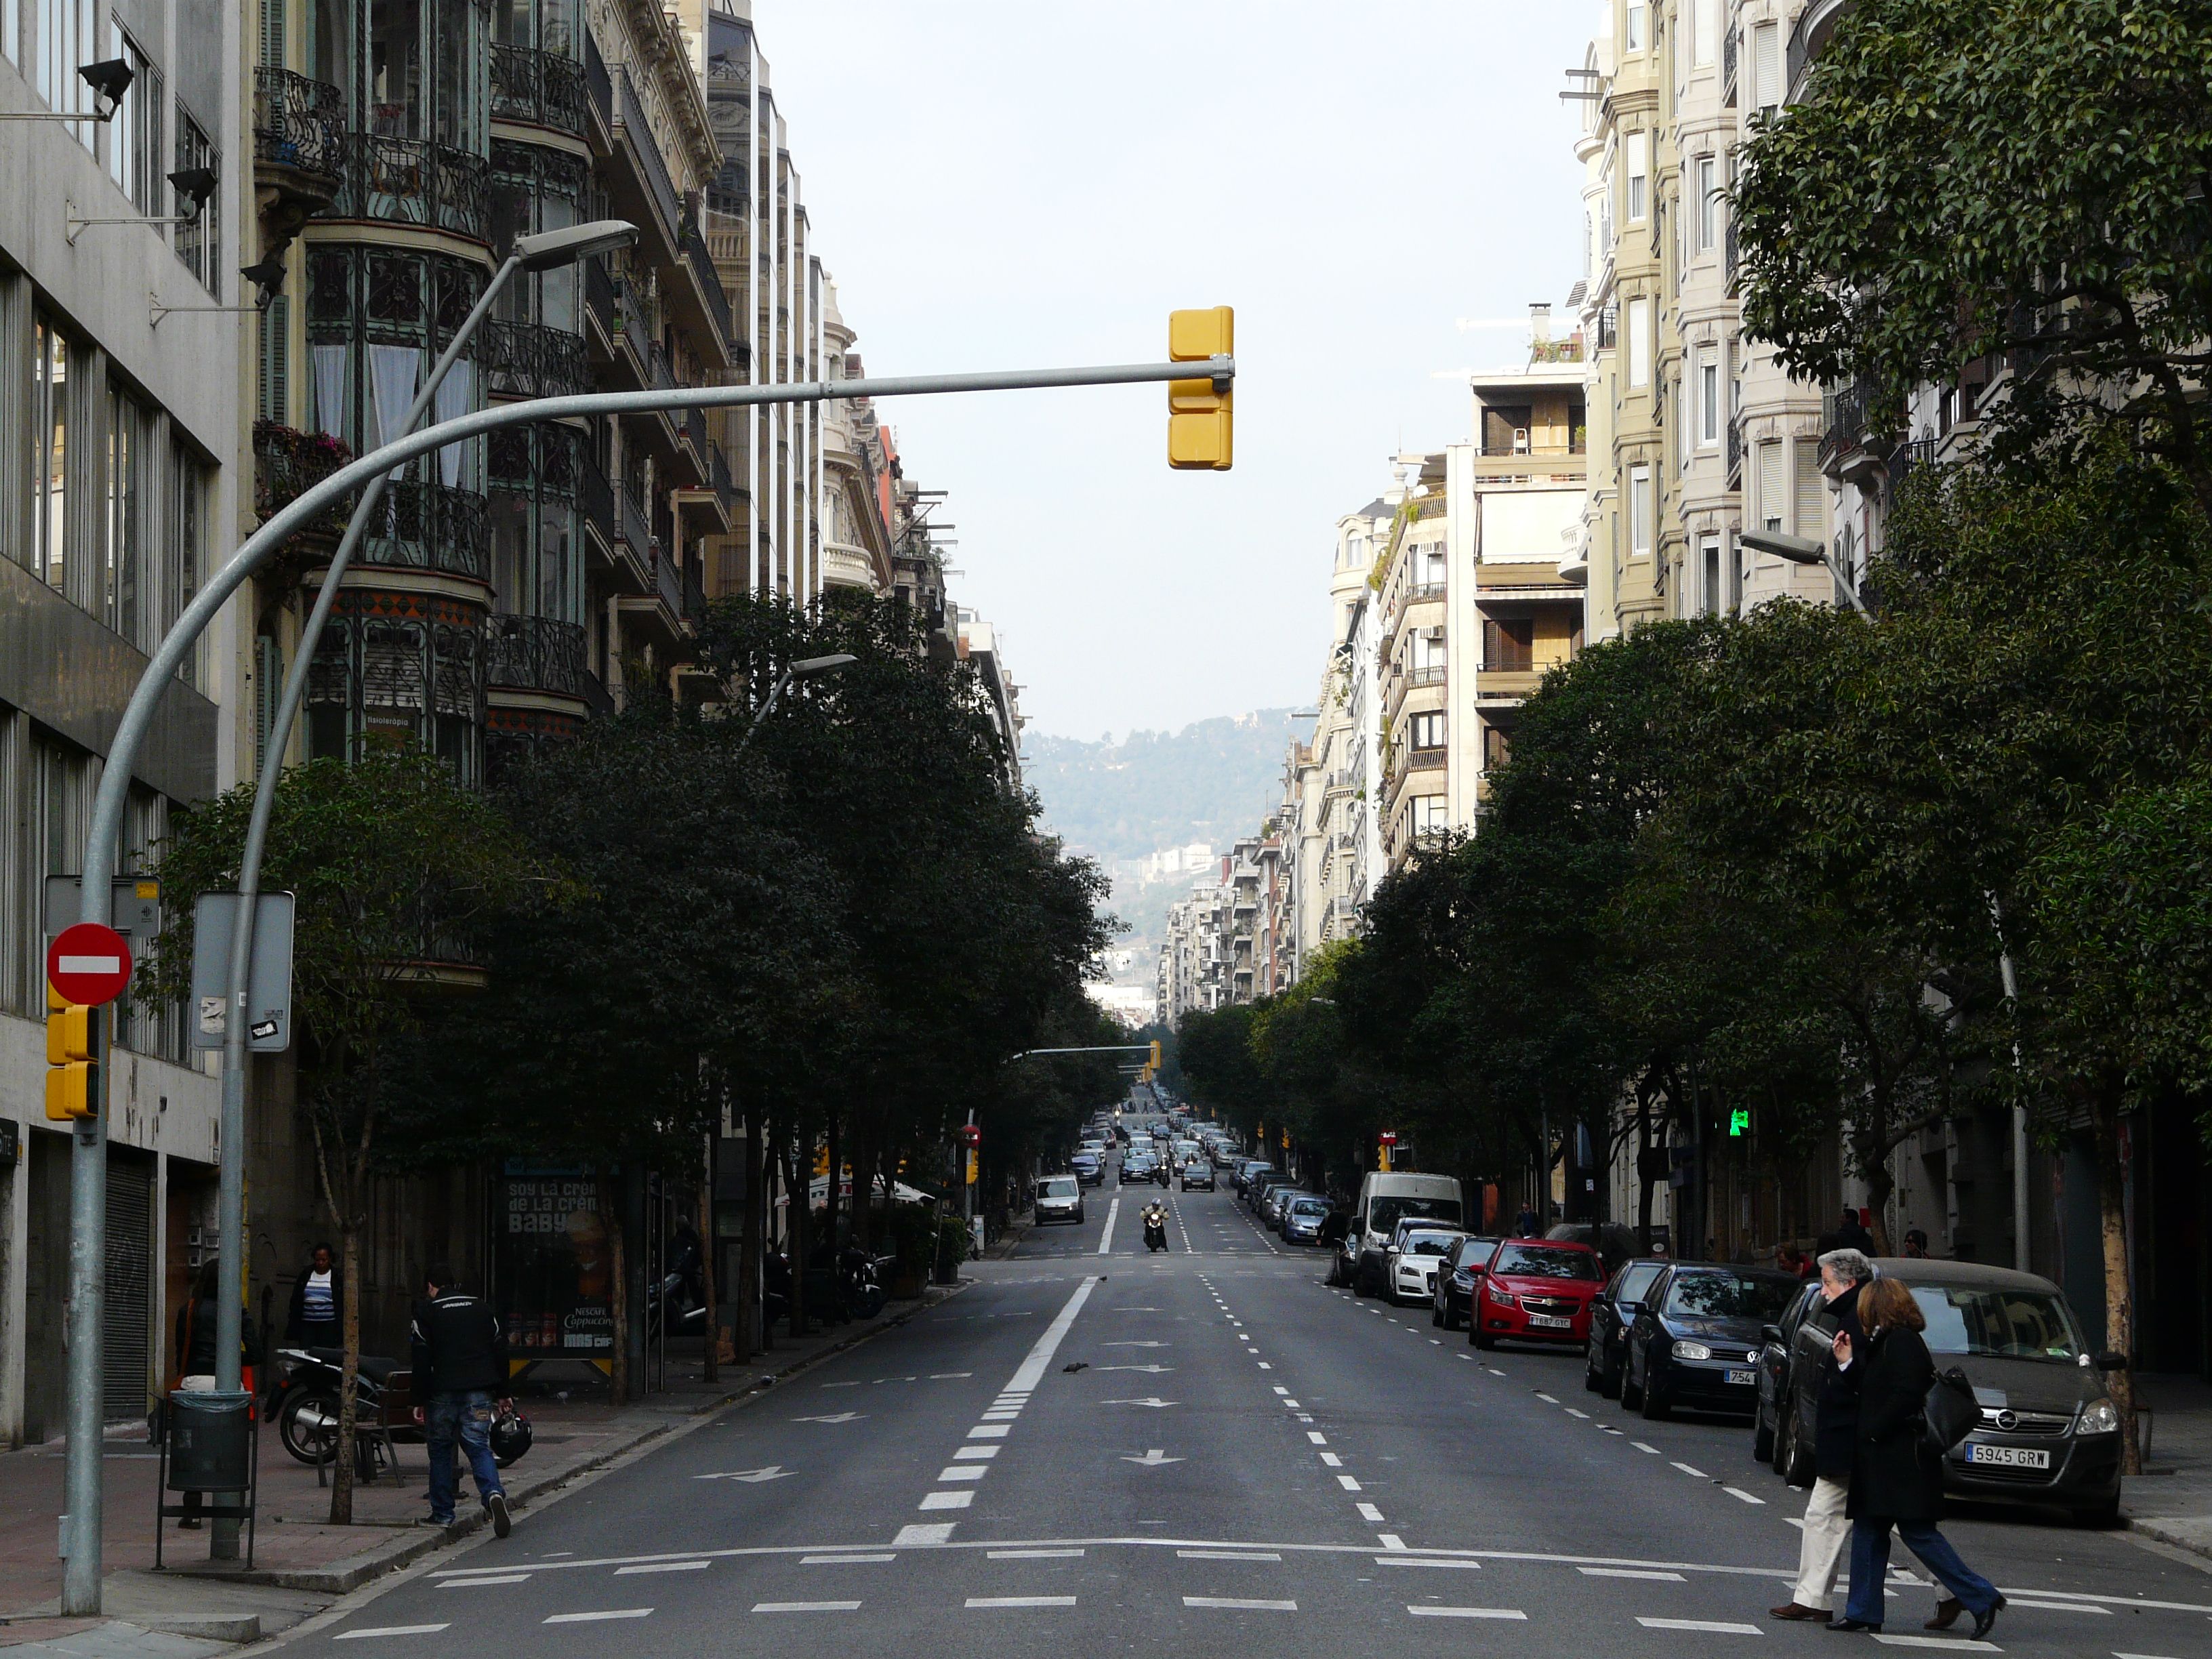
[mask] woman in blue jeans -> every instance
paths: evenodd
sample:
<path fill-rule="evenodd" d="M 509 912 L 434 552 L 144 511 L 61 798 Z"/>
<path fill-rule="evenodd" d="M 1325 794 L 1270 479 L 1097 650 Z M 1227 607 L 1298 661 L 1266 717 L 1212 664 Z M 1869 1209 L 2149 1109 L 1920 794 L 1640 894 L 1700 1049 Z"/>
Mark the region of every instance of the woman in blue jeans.
<path fill-rule="evenodd" d="M 1826 1627 L 1837 1632 L 1880 1632 L 1882 1623 L 1892 1528 L 1948 1592 L 1929 1627 L 1946 1628 L 1963 1612 L 1972 1615 L 1974 1638 L 1985 1638 L 2006 1601 L 1990 1583 L 1968 1569 L 1936 1526 L 1942 1510 L 1942 1476 L 1940 1455 L 1924 1443 L 1921 1418 L 1936 1367 L 1921 1333 L 1926 1321 L 1909 1290 L 1899 1280 L 1880 1277 L 1861 1288 L 1856 1310 L 1867 1339 L 1863 1352 L 1854 1355 L 1849 1334 L 1839 1332 L 1833 1346 L 1839 1367 L 1863 1366 L 1859 1386 L 1860 1416 L 1845 1513 L 1852 1519 L 1850 1584 L 1845 1614 Z"/>

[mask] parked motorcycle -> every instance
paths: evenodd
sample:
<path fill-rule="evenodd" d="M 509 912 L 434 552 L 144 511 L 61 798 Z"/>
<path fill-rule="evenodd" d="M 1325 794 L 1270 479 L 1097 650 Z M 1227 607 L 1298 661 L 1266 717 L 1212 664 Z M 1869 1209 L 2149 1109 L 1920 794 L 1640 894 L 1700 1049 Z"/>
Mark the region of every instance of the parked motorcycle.
<path fill-rule="evenodd" d="M 890 1258 L 875 1258 L 852 1246 L 841 1252 L 839 1268 L 839 1288 L 847 1316 L 855 1320 L 872 1319 L 882 1312 L 887 1297 L 881 1279 Z"/>
<path fill-rule="evenodd" d="M 284 1450 L 296 1461 L 307 1465 L 327 1464 L 335 1459 L 339 1425 L 343 1351 L 331 1348 L 279 1349 L 274 1379 L 263 1403 L 264 1420 L 274 1421 Z M 393 1441 L 422 1442 L 422 1407 L 411 1396 L 411 1371 L 397 1360 L 363 1355 L 358 1364 L 356 1400 L 355 1468 L 357 1480 L 373 1481 L 387 1463 L 386 1430 Z M 500 1468 L 509 1467 L 528 1449 L 532 1437 L 528 1419 L 510 1406 L 495 1423 L 489 1443 Z"/>

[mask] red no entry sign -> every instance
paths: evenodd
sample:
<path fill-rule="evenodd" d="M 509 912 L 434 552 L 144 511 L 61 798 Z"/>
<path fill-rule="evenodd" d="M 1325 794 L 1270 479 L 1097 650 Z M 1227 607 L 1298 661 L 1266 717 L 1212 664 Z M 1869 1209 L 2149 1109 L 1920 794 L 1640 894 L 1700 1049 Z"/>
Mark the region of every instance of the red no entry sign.
<path fill-rule="evenodd" d="M 50 945 L 46 959 L 47 978 L 54 991 L 69 1003 L 90 1006 L 104 1006 L 116 999 L 129 983 L 133 962 L 125 939 L 112 928 L 96 923 L 77 923 L 64 930 Z"/>

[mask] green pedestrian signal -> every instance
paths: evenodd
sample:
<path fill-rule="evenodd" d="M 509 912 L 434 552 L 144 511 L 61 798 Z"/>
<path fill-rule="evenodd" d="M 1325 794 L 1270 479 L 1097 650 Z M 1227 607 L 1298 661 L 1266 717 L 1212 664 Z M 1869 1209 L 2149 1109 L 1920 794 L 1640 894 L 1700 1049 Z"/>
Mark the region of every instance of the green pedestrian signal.
<path fill-rule="evenodd" d="M 1748 1108 L 1732 1109 L 1729 1123 L 1729 1134 L 1731 1138 L 1738 1138 L 1747 1134 L 1750 1127 L 1751 1115 Z"/>

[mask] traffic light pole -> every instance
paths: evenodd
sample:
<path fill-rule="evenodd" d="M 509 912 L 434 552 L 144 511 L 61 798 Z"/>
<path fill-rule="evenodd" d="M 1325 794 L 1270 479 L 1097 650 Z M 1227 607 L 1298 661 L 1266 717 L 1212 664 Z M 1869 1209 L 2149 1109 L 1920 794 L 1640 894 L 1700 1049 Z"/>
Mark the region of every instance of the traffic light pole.
<path fill-rule="evenodd" d="M 934 394 L 1185 381 L 1205 378 L 1224 387 L 1235 379 L 1235 359 L 1223 355 L 1201 361 L 755 386 L 721 386 L 545 398 L 495 406 L 408 433 L 337 470 L 269 518 L 198 592 L 157 647 L 121 717 L 105 758 L 83 855 L 81 921 L 107 924 L 112 919 L 111 879 L 135 760 L 169 682 L 179 673 L 203 633 L 240 587 L 261 571 L 289 539 L 349 495 L 408 462 L 450 445 L 514 426 L 573 417 Z M 65 1573 L 58 1612 L 66 1617 L 97 1614 L 101 1607 L 102 1517 L 101 1351 L 104 1316 L 106 1145 L 104 1097 L 94 1114 L 78 1121 L 71 1147 L 70 1277 L 66 1319 L 68 1454 L 62 1543 Z M 225 1134 L 219 1152 L 225 1169 L 245 1157 L 244 1134 Z"/>

